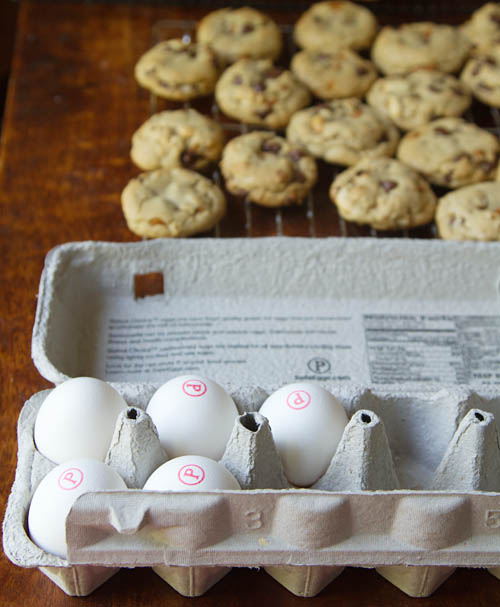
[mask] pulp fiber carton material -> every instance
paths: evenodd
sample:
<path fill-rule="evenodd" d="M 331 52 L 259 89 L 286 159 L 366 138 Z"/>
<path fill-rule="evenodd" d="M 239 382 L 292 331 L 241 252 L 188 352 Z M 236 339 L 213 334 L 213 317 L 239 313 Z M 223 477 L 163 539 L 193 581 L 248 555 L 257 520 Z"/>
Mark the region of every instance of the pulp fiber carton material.
<path fill-rule="evenodd" d="M 41 279 L 32 349 L 34 362 L 42 375 L 56 384 L 70 377 L 88 375 L 111 381 L 130 407 L 120 416 L 106 461 L 123 475 L 129 491 L 88 493 L 78 498 L 67 519 L 68 560 L 47 554 L 29 541 L 25 523 L 30 500 L 39 481 L 54 465 L 37 452 L 33 442 L 33 421 L 49 390 L 34 394 L 21 410 L 18 427 L 18 466 L 4 521 L 4 550 L 15 564 L 39 568 L 69 594 L 87 595 L 122 567 L 150 566 L 182 595 L 200 595 L 235 566 L 262 567 L 295 594 L 312 597 L 348 566 L 372 567 L 411 596 L 427 596 L 459 566 L 486 567 L 500 578 L 500 454 L 497 425 L 500 418 L 500 312 L 498 294 L 500 246 L 491 244 L 366 239 L 267 239 L 153 241 L 130 244 L 89 242 L 65 244 L 49 252 Z M 140 489 L 150 472 L 167 459 L 145 408 L 156 388 L 172 376 L 191 373 L 208 375 L 231 392 L 240 412 L 221 462 L 237 477 L 244 491 L 182 492 L 145 492 Z M 295 489 L 285 479 L 268 422 L 257 410 L 271 391 L 292 381 L 317 381 L 337 396 L 351 418 L 327 472 L 309 489 Z"/>

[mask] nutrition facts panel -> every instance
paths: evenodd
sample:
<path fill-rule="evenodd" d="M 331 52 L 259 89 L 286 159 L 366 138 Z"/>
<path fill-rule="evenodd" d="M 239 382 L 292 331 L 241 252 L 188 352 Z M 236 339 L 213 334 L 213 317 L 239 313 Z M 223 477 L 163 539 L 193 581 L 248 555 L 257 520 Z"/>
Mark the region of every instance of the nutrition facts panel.
<path fill-rule="evenodd" d="M 102 318 L 102 332 L 108 337 L 93 359 L 99 366 L 92 372 L 111 381 L 163 381 L 169 377 L 184 373 L 201 373 L 221 382 L 252 383 L 256 377 L 265 385 L 272 385 L 278 376 L 285 381 L 353 382 L 364 385 L 382 386 L 405 385 L 405 389 L 424 389 L 428 386 L 452 384 L 500 384 L 500 314 L 490 314 L 491 302 L 455 300 L 443 301 L 288 298 L 255 298 L 171 297 L 167 303 L 153 298 L 131 308 L 128 302 L 115 301 Z"/>
<path fill-rule="evenodd" d="M 408 315 L 368 314 L 363 316 L 363 322 L 371 382 L 375 384 L 389 384 L 405 382 L 469 383 L 480 383 L 484 384 L 500 382 L 500 316 L 438 315 Z"/>

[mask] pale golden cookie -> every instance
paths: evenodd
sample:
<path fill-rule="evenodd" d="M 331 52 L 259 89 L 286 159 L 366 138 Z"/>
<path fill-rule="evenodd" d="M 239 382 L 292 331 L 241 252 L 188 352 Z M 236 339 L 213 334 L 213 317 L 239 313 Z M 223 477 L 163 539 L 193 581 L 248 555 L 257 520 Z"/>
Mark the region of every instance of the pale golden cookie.
<path fill-rule="evenodd" d="M 392 156 L 399 140 L 398 130 L 387 118 L 356 98 L 329 101 L 297 112 L 292 117 L 287 129 L 287 137 L 293 144 L 301 146 L 312 155 L 323 159 L 327 162 L 345 165 L 352 165 L 367 157 Z"/>
<path fill-rule="evenodd" d="M 265 126 L 275 129 L 281 128 L 287 124 L 291 115 L 297 110 L 307 105 L 311 98 L 309 91 L 305 85 L 300 82 L 292 72 L 276 66 L 268 59 L 261 60 L 241 59 L 225 70 L 217 83 L 215 93 L 217 102 L 224 113 L 237 120 L 245 123 Z"/>
<path fill-rule="evenodd" d="M 456 240 L 500 241 L 500 182 L 487 182 L 461 188 L 447 194 L 439 200 L 436 215 L 436 222 L 440 236 L 445 239 Z"/>
<path fill-rule="evenodd" d="M 173 100 L 182 101 L 209 94 L 213 92 L 220 70 L 219 65 L 213 52 L 208 46 L 201 43 L 185 42 L 180 39 L 171 39 L 158 44 L 142 55 L 135 67 L 135 76 L 138 83 L 158 96 Z"/>
<path fill-rule="evenodd" d="M 433 69 L 448 73 L 453 73 L 459 70 L 469 53 L 472 44 L 458 28 L 448 25 L 425 22 L 405 24 L 398 27 L 386 26 L 381 30 L 374 43 L 372 50 L 372 60 L 384 74 L 406 74 L 420 68 Z"/>
<path fill-rule="evenodd" d="M 213 120 L 192 109 L 180 109 L 182 110 L 164 111 L 153 115 L 132 135 L 132 142 L 131 157 L 135 164 L 144 170 L 153 170 L 159 168 L 168 168 L 181 167 L 198 170 L 203 168 L 219 159 L 224 143 L 224 134 L 221 126 Z"/>
<path fill-rule="evenodd" d="M 432 70 L 421 69 L 404 76 L 390 76 L 376 80 L 366 96 L 368 103 L 384 114 L 403 130 L 411 130 L 440 117 L 458 117 L 471 105 L 471 95 L 467 87 L 452 75 Z"/>
<path fill-rule="evenodd" d="M 246 196 L 255 203 L 265 206 L 274 207 L 300 203 L 315 183 L 317 175 L 316 163 L 314 159 L 282 137 L 268 131 L 254 131 L 231 140 L 224 149 L 221 164 L 221 169 L 226 182 L 226 188 L 235 195 Z"/>
<path fill-rule="evenodd" d="M 257 10 L 249 7 L 240 8 L 224 8 L 210 13 L 201 20 L 197 29 L 197 40 L 209 45 L 223 63 L 231 63 L 242 58 L 250 58 L 261 59 L 268 58 L 274 60 L 279 56 L 282 46 L 282 40 L 281 31 L 271 18 Z"/>
<path fill-rule="evenodd" d="M 347 1 L 327 1 L 314 4 L 299 18 L 294 29 L 294 40 L 300 46 L 308 49 L 329 52 L 342 48 L 363 49 L 369 47 L 377 31 L 377 22 L 375 17 L 366 7 Z"/>
<path fill-rule="evenodd" d="M 484 103 L 494 107 L 500 107 L 500 42 L 482 51 L 478 51 L 466 64 L 461 76 L 462 81 L 472 92 L 475 97 Z"/>
<path fill-rule="evenodd" d="M 336 177 L 330 188 L 330 197 L 337 207 L 340 216 L 347 220 L 361 224 L 367 224 L 379 230 L 395 230 L 412 228 L 433 221 L 436 204 L 436 197 L 428 183 L 413 169 L 394 159 L 382 157 L 364 160 L 343 172 Z"/>
<path fill-rule="evenodd" d="M 473 13 L 470 19 L 461 26 L 461 30 L 473 44 L 476 49 L 483 49 L 493 44 L 500 43 L 500 3 L 495 3 L 491 2 L 485 4 Z"/>
<path fill-rule="evenodd" d="M 152 238 L 163 237 L 184 237 L 209 230 L 223 217 L 226 207 L 225 197 L 221 190 L 208 179 L 193 171 L 179 168 L 161 169 L 141 174 L 129 182 L 122 193 L 122 207 L 129 229 L 139 236 Z"/>
<path fill-rule="evenodd" d="M 419 171 L 432 183 L 453 188 L 495 178 L 500 150 L 500 145 L 496 136 L 481 128 L 460 118 L 443 118 L 427 124 L 406 134 L 401 141 L 397 153 L 399 159 Z"/>
<path fill-rule="evenodd" d="M 351 97 L 362 97 L 377 77 L 377 70 L 371 61 L 361 58 L 356 52 L 349 49 L 342 49 L 329 53 L 323 51 L 303 50 L 292 57 L 291 68 L 296 75 L 313 93 L 317 97 L 324 99 L 329 99 Z"/>

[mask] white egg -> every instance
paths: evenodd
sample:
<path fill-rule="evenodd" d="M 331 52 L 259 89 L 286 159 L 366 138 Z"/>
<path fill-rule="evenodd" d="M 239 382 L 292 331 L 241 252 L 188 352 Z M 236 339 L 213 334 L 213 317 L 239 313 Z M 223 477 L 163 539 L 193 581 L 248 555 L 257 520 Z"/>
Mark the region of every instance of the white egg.
<path fill-rule="evenodd" d="M 100 461 L 89 459 L 74 459 L 66 462 L 56 467 L 42 479 L 35 492 L 31 501 L 28 516 L 28 528 L 29 534 L 34 543 L 47 552 L 66 559 L 67 553 L 65 520 L 73 504 L 79 496 L 86 492 L 100 490 L 124 490 L 128 487 L 116 471 Z"/>
<path fill-rule="evenodd" d="M 34 438 L 37 449 L 46 457 L 57 464 L 67 460 L 77 458 L 92 458 L 104 460 L 112 438 L 117 418 L 121 411 L 127 408 L 126 402 L 111 386 L 101 380 L 88 377 L 81 377 L 68 380 L 55 387 L 43 402 L 35 421 Z"/>
<path fill-rule="evenodd" d="M 153 472 L 144 485 L 145 490 L 199 491 L 220 489 L 235 490 L 240 489 L 240 485 L 234 476 L 221 464 L 207 457 L 186 455 L 168 461 Z"/>
<path fill-rule="evenodd" d="M 304 487 L 310 486 L 325 472 L 336 449 L 348 420 L 346 413 L 339 401 L 329 392 L 320 386 L 312 383 L 295 383 L 284 386 L 268 397 L 261 407 L 259 412 L 268 419 L 276 446 L 279 452 L 286 476 L 290 482 L 297 486 Z"/>
<path fill-rule="evenodd" d="M 212 380 L 199 376 L 189 375 L 174 378 L 159 388 L 152 397 L 147 407 L 147 412 L 151 417 L 157 429 L 162 446 L 170 457 L 176 457 L 188 454 L 205 456 L 217 460 L 222 456 L 233 427 L 238 411 L 232 399 L 222 387 Z"/>

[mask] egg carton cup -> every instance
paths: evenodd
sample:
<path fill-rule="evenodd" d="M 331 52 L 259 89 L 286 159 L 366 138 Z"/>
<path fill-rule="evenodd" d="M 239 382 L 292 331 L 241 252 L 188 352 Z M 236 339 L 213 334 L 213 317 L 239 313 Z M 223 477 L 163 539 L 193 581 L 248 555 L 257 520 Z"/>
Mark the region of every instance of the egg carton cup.
<path fill-rule="evenodd" d="M 284 357 L 276 349 L 274 366 L 231 362 L 195 370 L 215 379 L 232 395 L 240 413 L 221 461 L 239 481 L 243 491 L 153 492 L 139 489 L 149 474 L 169 457 L 161 449 L 156 431 L 145 409 L 156 388 L 179 371 L 151 370 L 147 382 L 135 380 L 145 369 L 140 363 L 116 364 L 116 348 L 131 355 L 135 346 L 121 344 L 120 322 L 133 324 L 134 338 L 147 342 L 143 318 L 159 318 L 154 327 L 172 316 L 183 319 L 169 335 L 199 339 L 207 348 L 201 321 L 194 328 L 190 310 L 201 308 L 200 320 L 244 308 L 249 297 L 255 314 L 270 314 L 269 297 L 276 315 L 300 303 L 302 315 L 322 311 L 322 297 L 333 305 L 344 298 L 352 305 L 365 297 L 370 309 L 379 309 L 383 299 L 396 297 L 404 318 L 422 289 L 441 311 L 457 304 L 462 318 L 484 318 L 485 305 L 496 313 L 499 247 L 453 245 L 437 242 L 346 241 L 279 238 L 263 241 L 161 241 L 123 245 L 104 243 L 69 243 L 50 252 L 42 275 L 33 339 L 33 358 L 38 370 L 56 384 L 73 375 L 95 375 L 112 382 L 130 407 L 119 417 L 106 461 L 124 477 L 129 490 L 85 493 L 74 503 L 66 522 L 68 559 L 48 554 L 31 542 L 26 525 L 29 503 L 39 481 L 54 467 L 34 446 L 33 430 L 37 412 L 50 390 L 36 393 L 23 405 L 18 424 L 18 465 L 4 520 L 3 539 L 5 554 L 18 566 L 38 567 L 69 595 L 86 596 L 122 567 L 150 567 L 181 594 L 193 597 L 204 593 L 234 567 L 261 567 L 297 596 L 314 596 L 348 566 L 371 567 L 410 596 L 428 596 L 458 567 L 483 567 L 500 577 L 500 451 L 498 435 L 500 399 L 496 385 L 437 385 L 431 382 L 364 385 L 367 348 L 351 355 L 352 377 L 338 381 L 313 377 L 340 400 L 351 419 L 327 470 L 311 488 L 297 489 L 286 480 L 267 420 L 257 412 L 268 395 L 295 377 L 302 359 L 293 347 Z M 153 275 L 153 293 L 139 293 L 137 276 L 147 278 Z M 248 332 L 239 338 L 232 327 L 232 338 L 243 346 L 256 342 Z M 314 287 L 314 297 L 308 302 L 304 297 L 304 287 Z M 288 334 L 279 333 L 280 343 L 291 343 Z M 164 278 L 158 293 L 157 274 Z"/>

